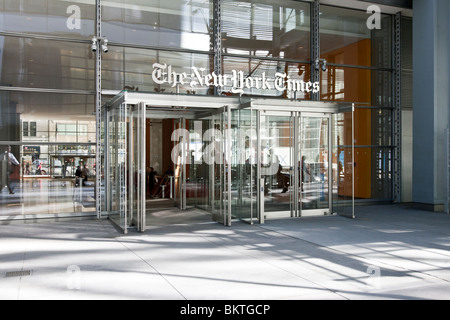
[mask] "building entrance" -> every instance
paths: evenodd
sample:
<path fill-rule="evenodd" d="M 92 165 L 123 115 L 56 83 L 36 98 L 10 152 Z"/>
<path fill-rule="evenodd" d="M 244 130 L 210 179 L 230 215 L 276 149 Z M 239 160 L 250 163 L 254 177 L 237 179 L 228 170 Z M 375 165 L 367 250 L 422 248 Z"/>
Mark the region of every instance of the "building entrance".
<path fill-rule="evenodd" d="M 345 214 L 353 216 L 351 199 L 353 195 L 353 148 L 339 143 L 340 139 L 348 141 L 348 119 L 352 120 L 352 112 L 333 104 L 279 100 L 226 98 L 217 97 L 146 94 L 124 92 L 103 107 L 102 174 L 103 178 L 102 211 L 126 232 L 130 227 L 142 232 L 153 225 L 189 222 L 215 221 L 231 227 L 232 219 L 238 219 L 252 223 L 264 223 L 266 219 L 320 215 Z"/>

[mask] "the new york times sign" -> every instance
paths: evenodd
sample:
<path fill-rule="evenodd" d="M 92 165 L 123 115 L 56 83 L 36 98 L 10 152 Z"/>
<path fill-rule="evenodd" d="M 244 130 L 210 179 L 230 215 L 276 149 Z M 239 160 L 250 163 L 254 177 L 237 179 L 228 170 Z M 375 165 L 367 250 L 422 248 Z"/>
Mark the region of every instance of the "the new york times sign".
<path fill-rule="evenodd" d="M 276 72 L 274 77 L 269 77 L 265 71 L 259 76 L 245 76 L 243 71 L 232 70 L 231 74 L 219 75 L 214 72 L 210 73 L 206 73 L 204 68 L 191 67 L 191 74 L 185 72 L 179 73 L 174 70 L 171 65 L 155 63 L 151 66 L 153 67 L 152 78 L 155 83 L 160 85 L 167 84 L 173 87 L 180 85 L 189 85 L 192 89 L 197 88 L 207 88 L 213 86 L 220 89 L 231 88 L 231 93 L 243 94 L 245 89 L 275 90 L 281 92 L 286 92 L 315 93 L 319 92 L 319 82 L 306 82 L 302 80 L 293 79 L 285 73 L 281 72 Z"/>

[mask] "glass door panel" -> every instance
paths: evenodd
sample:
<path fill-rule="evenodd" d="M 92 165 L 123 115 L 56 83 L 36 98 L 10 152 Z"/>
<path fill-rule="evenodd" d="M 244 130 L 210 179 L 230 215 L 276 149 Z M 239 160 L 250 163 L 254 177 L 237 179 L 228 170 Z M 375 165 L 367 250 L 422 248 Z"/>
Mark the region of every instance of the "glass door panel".
<path fill-rule="evenodd" d="M 301 212 L 301 216 L 312 215 L 320 215 L 329 214 L 330 202 L 329 192 L 330 184 L 330 163 L 329 159 L 330 135 L 330 121 L 328 116 L 302 116 L 300 125 L 299 172 L 300 176 L 299 191 L 299 197 Z"/>
<path fill-rule="evenodd" d="M 293 174 L 294 164 L 293 141 L 295 125 L 294 126 L 295 117 L 291 117 L 290 113 L 281 116 L 279 111 L 277 115 L 266 112 L 262 112 L 260 118 L 260 126 L 259 130 L 260 142 L 260 149 L 259 151 L 260 163 L 259 187 L 260 195 L 264 199 L 260 204 L 260 212 L 264 214 L 264 219 L 287 217 L 293 216 L 295 210 L 293 206 L 294 193 L 296 189 L 293 183 L 294 179 Z"/>
<path fill-rule="evenodd" d="M 105 113 L 105 141 L 104 174 L 105 202 L 106 210 L 110 219 L 122 229 L 126 233 L 128 228 L 127 211 L 127 160 L 127 104 L 122 104 L 112 108 L 106 109 Z"/>
<path fill-rule="evenodd" d="M 129 117 L 129 136 L 128 151 L 129 175 L 128 180 L 130 181 L 129 186 L 129 200 L 128 221 L 141 232 L 145 230 L 146 190 L 145 152 L 145 145 L 146 129 L 145 104 L 139 104 L 131 106 Z"/>
<path fill-rule="evenodd" d="M 174 200 L 175 206 L 182 210 L 186 210 L 186 169 L 187 157 L 188 153 L 187 150 L 189 135 L 189 133 L 186 129 L 186 119 L 181 118 L 174 120 L 174 130 L 172 134 L 172 140 L 175 144 L 171 154 L 172 161 L 174 164 L 175 171 L 174 169 Z"/>
<path fill-rule="evenodd" d="M 213 168 L 213 164 L 203 153 L 210 148 L 211 140 L 209 136 L 209 131 L 211 124 L 211 120 L 207 118 L 201 119 L 189 120 L 188 124 L 189 130 L 189 137 L 188 152 L 189 162 L 187 168 L 188 175 L 186 181 L 186 189 L 187 207 L 195 207 L 210 212 L 212 211 L 212 206 L 211 195 L 209 191 L 210 182 L 213 175 L 211 171 Z"/>
<path fill-rule="evenodd" d="M 353 112 L 344 112 L 332 116 L 333 142 L 332 172 L 333 182 L 332 186 L 333 212 L 346 217 L 354 218 L 354 145 L 352 136 L 353 134 Z"/>
<path fill-rule="evenodd" d="M 255 124 L 256 120 L 256 111 L 248 109 L 232 110 L 232 119 L 231 123 L 232 133 L 232 144 L 231 148 L 232 152 L 232 186 L 232 216 L 241 220 L 251 223 L 257 218 L 256 207 L 257 194 L 256 167 L 257 163 L 256 156 L 257 137 Z"/>
<path fill-rule="evenodd" d="M 228 226 L 231 226 L 231 178 L 232 174 L 231 169 L 231 131 L 228 131 L 229 127 L 231 130 L 231 111 L 227 107 L 220 112 L 212 116 L 211 130 L 207 137 L 211 142 L 208 149 L 204 152 L 209 161 L 213 163 L 213 183 L 209 185 L 212 190 L 212 212 L 213 220 Z"/>

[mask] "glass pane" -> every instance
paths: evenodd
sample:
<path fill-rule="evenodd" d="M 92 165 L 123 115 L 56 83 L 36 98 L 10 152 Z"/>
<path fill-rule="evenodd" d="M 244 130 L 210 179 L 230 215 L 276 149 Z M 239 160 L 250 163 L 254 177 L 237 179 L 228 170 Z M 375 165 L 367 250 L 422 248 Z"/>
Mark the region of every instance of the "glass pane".
<path fill-rule="evenodd" d="M 310 81 L 310 65 L 302 63 L 291 63 L 275 61 L 254 59 L 231 57 L 224 57 L 223 68 L 225 74 L 231 75 L 234 70 L 242 71 L 245 84 L 237 89 L 242 89 L 243 95 L 260 96 L 268 96 L 293 99 L 309 99 L 310 95 L 302 84 Z M 280 73 L 286 76 L 283 86 L 286 86 L 286 90 L 280 91 L 276 89 L 275 84 L 276 73 Z M 223 94 L 229 95 L 239 95 L 241 92 L 234 92 L 231 81 L 229 85 L 224 87 Z M 267 80 L 265 87 L 256 82 L 263 78 Z M 254 85 L 250 88 L 247 87 L 247 82 L 253 82 Z"/>
<path fill-rule="evenodd" d="M 389 68 L 391 65 L 391 37 L 392 23 L 391 16 L 382 14 L 380 16 L 380 28 L 369 29 L 367 25 L 370 15 L 365 11 L 361 11 L 322 5 L 320 7 L 320 49 L 321 57 L 331 63 L 372 67 L 380 67 Z"/>
<path fill-rule="evenodd" d="M 186 118 L 174 120 L 174 131 L 172 134 L 172 141 L 175 143 L 172 151 L 172 159 L 175 168 L 174 172 L 175 204 L 178 208 L 183 210 L 186 209 L 187 201 L 186 197 L 187 193 L 187 187 L 186 183 L 188 178 L 189 160 L 188 145 L 189 147 L 189 132 L 186 126 Z"/>
<path fill-rule="evenodd" d="M 393 196 L 392 184 L 393 168 L 393 148 L 376 148 L 371 148 L 372 158 L 372 171 L 373 171 L 371 184 L 372 188 L 371 197 L 374 199 L 392 200 Z"/>
<path fill-rule="evenodd" d="M 329 157 L 328 153 L 329 147 L 329 122 L 328 118 L 310 117 L 302 117 L 300 126 L 301 130 L 300 137 L 300 172 L 301 184 L 300 197 L 302 212 L 302 216 L 306 215 L 305 210 L 314 209 L 322 209 L 329 208 L 329 194 L 328 190 L 329 174 Z"/>
<path fill-rule="evenodd" d="M 108 152 L 104 170 L 105 171 L 104 180 L 106 209 L 109 214 L 109 218 L 124 230 L 127 228 L 127 201 L 128 193 L 127 182 L 128 184 L 127 175 L 128 170 L 127 157 L 127 136 L 126 113 L 125 104 L 120 107 L 114 108 L 108 111 L 105 126 L 107 137 L 106 152 Z"/>
<path fill-rule="evenodd" d="M 208 132 L 211 126 L 211 120 L 196 120 L 194 121 L 189 121 L 189 149 L 188 153 L 190 158 L 188 169 L 189 173 L 187 181 L 187 205 L 202 209 L 207 211 L 211 211 L 211 204 L 209 188 L 210 184 L 211 170 L 213 170 L 213 164 L 204 157 L 204 151 L 211 147 L 210 144 L 212 142 L 207 140 Z"/>
<path fill-rule="evenodd" d="M 257 207 L 256 203 L 257 199 L 256 166 L 256 152 L 257 140 L 255 123 L 256 111 L 247 110 L 232 110 L 232 189 L 233 207 L 232 212 L 233 216 L 239 219 L 244 220 L 250 223 L 257 221 Z"/>
<path fill-rule="evenodd" d="M 214 144 L 210 157 L 214 157 L 214 178 L 213 191 L 214 195 L 213 204 L 213 220 L 226 225 L 226 220 L 227 198 L 226 191 L 227 187 L 226 180 L 226 172 L 223 157 L 225 153 L 223 134 L 225 128 L 226 116 L 222 113 L 213 116 L 212 128 L 214 129 L 210 136 Z"/>
<path fill-rule="evenodd" d="M 48 214 L 59 214 L 64 215 L 76 213 L 95 213 L 95 157 L 75 155 L 68 157 L 62 156 L 53 152 L 57 146 L 53 145 L 29 146 L 11 145 L 11 152 L 17 161 L 13 161 L 11 166 L 6 163 L 2 163 L 1 176 L 0 211 L 2 215 L 11 217 L 24 215 L 41 216 Z M 77 180 L 75 167 L 79 168 L 79 173 L 81 180 Z M 77 149 L 81 149 L 94 146 L 77 145 Z M 3 145 L 1 148 L 3 153 L 7 146 Z"/>
<path fill-rule="evenodd" d="M 2 53 L 2 57 L 1 82 L 10 86 L 19 87 L 83 90 L 91 91 L 95 90 L 95 61 L 90 50 L 89 46 L 83 43 L 76 43 L 36 39 L 2 36 L 0 39 L 0 49 Z"/>
<path fill-rule="evenodd" d="M 203 74 L 209 74 L 211 58 L 210 55 L 184 53 L 178 52 L 167 52 L 143 49 L 129 48 L 111 47 L 109 53 L 103 56 L 102 85 L 103 89 L 149 92 L 174 93 L 178 91 L 183 94 L 191 94 L 204 95 L 214 93 L 211 89 L 199 86 L 193 89 L 189 84 L 191 80 L 192 67 L 205 70 Z M 188 76 L 185 84 L 180 85 L 178 88 L 168 83 L 159 84 L 154 82 L 152 75 L 154 69 L 152 63 L 157 63 L 168 66 L 172 66 L 172 70 L 180 74 L 185 72 Z"/>
<path fill-rule="evenodd" d="M 277 1 L 276 5 L 269 2 L 262 3 L 256 0 L 248 1 L 237 1 L 225 0 L 222 5 L 222 45 L 224 53 L 249 55 L 282 58 L 300 60 L 309 60 L 310 54 L 310 4 L 292 1 Z"/>
<path fill-rule="evenodd" d="M 95 213 L 95 190 L 94 186 L 96 173 L 95 162 L 95 146 L 96 138 L 94 129 L 81 139 L 77 134 L 68 136 L 64 135 L 64 140 L 56 139 L 59 135 L 56 127 L 56 123 L 82 123 L 90 127 L 95 128 L 95 118 L 92 114 L 94 105 L 94 96 L 82 95 L 35 93 L 25 93 L 5 91 L 0 91 L 1 102 L 0 109 L 0 146 L 2 150 L 7 141 L 21 142 L 11 146 L 12 152 L 20 164 L 14 167 L 10 179 L 15 189 L 15 195 L 9 195 L 4 189 L 0 196 L 0 213 L 14 216 L 31 214 L 35 215 L 50 214 L 65 214 L 90 212 Z M 76 186 L 76 170 L 79 165 L 82 170 L 86 165 L 86 171 L 82 172 L 84 185 Z M 7 175 L 2 173 L 5 180 Z"/>
<path fill-rule="evenodd" d="M 212 12 L 210 0 L 194 0 L 190 1 L 178 0 L 165 1 L 161 0 L 113 0 L 102 3 L 102 32 L 110 41 L 114 42 L 138 45 L 143 45 L 209 51 L 211 46 L 211 26 Z"/>
<path fill-rule="evenodd" d="M 377 71 L 365 69 L 351 68 L 333 66 L 329 66 L 326 72 L 321 72 L 321 84 L 320 88 L 321 100 L 330 101 L 341 101 L 359 103 L 370 106 L 383 107 L 392 107 L 392 81 L 391 72 L 383 71 Z"/>
<path fill-rule="evenodd" d="M 264 211 L 266 219 L 284 217 L 291 217 L 291 206 L 292 194 L 295 188 L 290 188 L 293 180 L 291 174 L 293 166 L 293 149 L 292 144 L 293 128 L 290 116 L 261 115 L 261 126 L 260 130 L 261 144 L 260 156 L 261 158 L 261 179 L 264 179 Z"/>
<path fill-rule="evenodd" d="M 0 31 L 25 33 L 34 34 L 41 34 L 72 38 L 79 38 L 84 39 L 93 35 L 95 30 L 95 19 L 96 13 L 95 0 L 89 0 L 72 2 L 61 0 L 0 0 Z"/>
<path fill-rule="evenodd" d="M 354 127 L 355 131 L 355 146 L 390 146 L 392 142 L 392 109 L 376 109 L 355 107 L 354 115 L 355 119 Z M 342 119 L 340 118 L 344 125 L 351 129 L 351 115 L 349 116 L 345 113 Z M 343 144 L 351 145 L 351 138 L 347 138 L 350 139 Z"/>
<path fill-rule="evenodd" d="M 347 112 L 338 114 L 332 115 L 333 144 L 332 149 L 332 169 L 333 183 L 332 187 L 333 201 L 333 213 L 350 217 L 353 217 L 353 206 L 352 202 L 353 196 L 353 174 L 352 139 L 352 112 Z"/>

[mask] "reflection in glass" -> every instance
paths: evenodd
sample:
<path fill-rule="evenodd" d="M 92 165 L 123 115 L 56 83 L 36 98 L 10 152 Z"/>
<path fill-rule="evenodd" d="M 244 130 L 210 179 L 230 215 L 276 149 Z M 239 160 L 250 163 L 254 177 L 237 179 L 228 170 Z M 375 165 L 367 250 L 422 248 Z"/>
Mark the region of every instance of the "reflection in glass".
<path fill-rule="evenodd" d="M 73 147 L 78 150 L 91 149 L 94 153 L 82 155 L 78 152 L 70 155 L 55 152 L 59 147 L 55 145 L 11 146 L 12 152 L 20 163 L 12 166 L 7 171 L 2 162 L 1 173 L 1 181 L 9 179 L 15 194 L 9 194 L 3 187 L 6 185 L 2 182 L 2 191 L 0 195 L 0 211 L 2 217 L 19 217 L 23 215 L 31 215 L 36 216 L 48 214 L 59 214 L 95 212 L 95 148 L 91 145 L 78 145 Z"/>
<path fill-rule="evenodd" d="M 84 39 L 94 34 L 96 13 L 95 0 L 88 0 L 71 2 L 60 0 L 2 0 L 0 3 L 2 9 L 0 13 L 0 31 L 25 33 L 32 34 L 41 34 L 72 38 L 80 38 Z"/>
<path fill-rule="evenodd" d="M 142 45 L 162 47 L 179 48 L 203 51 L 209 51 L 211 47 L 211 38 L 212 0 L 193 0 L 189 1 L 179 0 L 149 0 L 145 1 L 135 0 L 128 1 L 120 0 L 113 0 L 102 3 L 102 32 L 110 41 L 114 42 L 137 45 Z"/>
<path fill-rule="evenodd" d="M 300 194 L 299 198 L 301 203 L 301 210 L 328 208 L 329 204 L 329 194 L 328 190 L 329 174 L 329 144 L 328 140 L 329 132 L 329 122 L 328 118 L 310 117 L 302 117 L 300 126 L 301 130 L 300 135 L 300 153 L 299 162 L 300 186 L 299 190 Z M 302 215 L 306 214 L 302 210 Z"/>
<path fill-rule="evenodd" d="M 256 202 L 257 198 L 256 167 L 256 155 L 257 139 L 255 121 L 256 123 L 256 111 L 247 109 L 240 110 L 232 110 L 232 197 L 233 201 L 232 212 L 233 216 L 250 223 L 257 221 L 257 216 L 256 212 L 257 208 Z"/>
<path fill-rule="evenodd" d="M 326 72 L 321 72 L 321 84 L 320 88 L 321 100 L 332 101 L 341 101 L 358 103 L 362 103 L 370 106 L 385 107 L 391 107 L 392 101 L 392 81 L 391 72 L 385 71 L 379 71 L 366 69 L 352 68 L 333 66 L 329 66 Z"/>
<path fill-rule="evenodd" d="M 310 4 L 285 0 L 276 2 L 276 5 L 268 2 L 262 3 L 256 0 L 248 1 L 238 1 L 224 0 L 222 6 L 222 45 L 224 53 L 229 54 L 234 54 L 249 55 L 263 57 L 271 57 L 301 60 L 309 60 L 310 54 Z"/>
<path fill-rule="evenodd" d="M 381 29 L 370 29 L 366 26 L 369 15 L 363 11 L 320 5 L 320 50 L 321 58 L 326 60 L 330 63 L 372 67 L 389 68 L 391 65 L 391 36 L 392 24 L 390 15 L 381 14 Z"/>
<path fill-rule="evenodd" d="M 212 94 L 212 88 L 198 87 L 192 88 L 188 85 L 191 79 L 192 67 L 203 68 L 205 74 L 210 73 L 211 56 L 206 54 L 199 54 L 176 52 L 158 51 L 146 49 L 111 47 L 109 53 L 103 57 L 102 87 L 105 89 L 137 91 L 144 92 L 174 93 L 203 95 Z M 174 87 L 168 83 L 158 84 L 153 81 L 152 75 L 154 63 L 171 66 L 174 71 L 181 73 L 185 72 L 188 76 L 185 84 L 178 87 Z"/>
<path fill-rule="evenodd" d="M 260 78 L 261 80 L 263 73 L 266 78 L 269 88 L 258 88 L 254 87 L 250 88 L 243 87 L 243 95 L 264 96 L 268 96 L 292 99 L 309 99 L 311 93 L 291 90 L 291 91 L 286 90 L 282 92 L 275 89 L 275 74 L 280 73 L 285 74 L 290 80 L 295 81 L 295 80 L 307 82 L 311 80 L 310 69 L 310 65 L 306 63 L 292 63 L 277 61 L 231 57 L 224 57 L 223 67 L 224 73 L 231 75 L 233 70 L 243 71 L 244 79 L 255 78 Z M 225 86 L 222 93 L 228 96 L 233 95 L 239 95 L 239 93 L 233 93 L 231 83 L 227 86 Z"/>
<path fill-rule="evenodd" d="M 2 215 L 13 216 L 51 214 L 56 213 L 60 214 L 71 213 L 95 212 L 95 194 L 94 185 L 96 173 L 95 157 L 96 153 L 95 142 L 95 117 L 92 113 L 94 108 L 94 96 L 84 95 L 33 93 L 1 91 L 1 96 L 4 103 L 0 104 L 0 125 L 1 139 L 0 143 L 3 147 L 10 141 L 21 141 L 10 147 L 21 165 L 13 167 L 10 176 L 15 189 L 15 195 L 10 195 L 4 191 L 0 194 L 0 211 Z M 78 173 L 84 176 L 82 182 L 78 183 L 76 178 Z"/>
<path fill-rule="evenodd" d="M 55 89 L 86 90 L 93 91 L 95 88 L 95 62 L 92 56 L 90 49 L 86 44 L 58 41 L 2 36 L 0 39 L 0 48 L 2 56 L 1 84 L 16 87 L 48 88 Z"/>
<path fill-rule="evenodd" d="M 261 128 L 259 133 L 261 138 L 261 150 L 258 152 L 261 159 L 261 177 L 264 181 L 264 210 L 267 219 L 278 217 L 289 217 L 291 208 L 292 194 L 296 189 L 292 185 L 293 180 L 291 176 L 293 165 L 293 133 L 290 116 L 261 115 Z"/>

